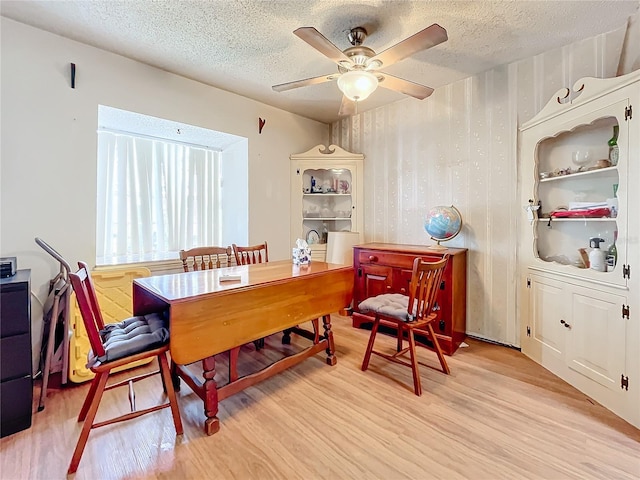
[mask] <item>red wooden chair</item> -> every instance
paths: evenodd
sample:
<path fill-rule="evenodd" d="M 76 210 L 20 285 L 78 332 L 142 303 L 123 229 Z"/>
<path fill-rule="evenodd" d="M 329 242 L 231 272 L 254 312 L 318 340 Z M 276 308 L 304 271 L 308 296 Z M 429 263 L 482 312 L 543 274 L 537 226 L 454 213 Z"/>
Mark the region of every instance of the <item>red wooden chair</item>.
<path fill-rule="evenodd" d="M 185 272 L 204 270 L 209 270 L 218 268 L 231 266 L 231 258 L 234 258 L 232 247 L 205 246 L 207 247 L 197 247 L 187 250 L 181 250 L 179 254 Z M 229 375 L 230 381 L 237 380 L 238 376 L 237 371 L 237 364 L 240 347 L 237 347 L 229 351 L 230 358 L 229 365 Z"/>
<path fill-rule="evenodd" d="M 198 247 L 187 250 L 181 250 L 179 254 L 185 272 L 211 269 L 230 266 L 230 261 L 232 257 L 232 251 L 231 247 L 226 247 L 208 246 L 206 247 Z"/>
<path fill-rule="evenodd" d="M 442 259 L 436 262 L 424 262 L 420 257 L 414 260 L 408 296 L 400 294 L 384 294 L 369 298 L 359 304 L 359 309 L 361 313 L 369 312 L 376 313 L 365 355 L 361 367 L 363 371 L 367 370 L 372 353 L 393 362 L 408 366 L 412 369 L 415 394 L 420 396 L 422 392 L 415 346 L 414 330 L 419 329 L 427 331 L 444 372 L 449 375 L 450 371 L 433 329 L 432 322 L 436 319 L 437 313 L 434 309 L 437 295 L 443 273 L 449 256 L 445 254 Z M 381 319 L 396 324 L 397 328 L 397 352 L 392 355 L 372 350 Z M 410 356 L 410 364 L 398 357 L 408 352 Z M 402 349 L 405 332 L 407 336 L 409 346 Z"/>
<path fill-rule="evenodd" d="M 252 246 L 242 247 L 235 244 L 232 245 L 237 265 L 244 265 L 268 262 L 268 250 L 267 243 L 266 241 L 262 244 Z"/>
<path fill-rule="evenodd" d="M 184 433 L 166 354 L 169 349 L 169 332 L 167 319 L 161 313 L 129 318 L 119 323 L 105 325 L 103 319 L 87 264 L 79 261 L 79 270 L 69 275 L 73 286 L 91 347 L 89 352 L 87 365 L 95 375 L 78 417 L 78 421 L 84 421 L 83 426 L 68 469 L 68 475 L 77 471 L 89 434 L 92 429 L 127 420 L 170 406 L 177 435 Z M 161 373 L 162 382 L 168 398 L 168 402 L 145 409 L 136 410 L 133 383 L 151 376 Z M 94 423 L 103 392 L 121 386 L 128 386 L 131 412 L 111 419 Z M 113 370 L 124 365 L 151 357 L 158 357 L 159 371 L 138 375 L 107 386 L 107 381 Z"/>
<path fill-rule="evenodd" d="M 237 265 L 247 265 L 251 264 L 264 263 L 268 262 L 268 248 L 266 240 L 263 244 L 245 247 L 239 246 L 234 243 L 232 246 Z M 257 350 L 263 348 L 265 343 L 264 338 L 262 338 L 253 342 Z M 237 356 L 237 352 L 232 351 L 231 354 Z"/>

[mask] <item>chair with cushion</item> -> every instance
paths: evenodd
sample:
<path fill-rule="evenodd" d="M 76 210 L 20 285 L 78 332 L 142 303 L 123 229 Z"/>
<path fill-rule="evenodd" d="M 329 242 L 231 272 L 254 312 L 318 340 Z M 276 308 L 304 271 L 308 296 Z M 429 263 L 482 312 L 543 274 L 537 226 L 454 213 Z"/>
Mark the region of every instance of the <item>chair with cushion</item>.
<path fill-rule="evenodd" d="M 177 436 L 184 432 L 166 354 L 169 349 L 169 333 L 168 320 L 164 314 L 157 313 L 129 318 L 119 323 L 105 325 L 87 263 L 79 262 L 79 270 L 69 275 L 76 297 L 91 348 L 88 354 L 87 366 L 95 375 L 78 417 L 78 421 L 84 421 L 83 426 L 68 469 L 68 474 L 74 473 L 78 467 L 91 429 L 131 419 L 170 406 Z M 106 420 L 94 423 L 97 411 L 104 391 L 121 386 L 128 386 L 131 412 Z M 133 383 L 151 376 L 160 373 L 168 402 L 140 410 L 136 410 Z M 107 385 L 109 375 L 116 369 L 132 362 L 156 356 L 160 370 L 139 375 Z"/>
<path fill-rule="evenodd" d="M 415 394 L 420 396 L 422 392 L 415 346 L 414 330 L 420 329 L 422 334 L 426 329 L 444 372 L 449 375 L 450 371 L 431 324 L 436 318 L 436 299 L 442 276 L 449 256 L 445 255 L 440 261 L 432 262 L 424 262 L 420 257 L 414 260 L 408 295 L 398 294 L 384 294 L 368 298 L 359 304 L 359 312 L 374 314 L 374 321 L 365 355 L 361 367 L 363 371 L 367 370 L 372 353 L 393 362 L 408 366 L 412 369 Z M 397 327 L 397 352 L 391 355 L 373 350 L 374 343 L 381 319 L 394 323 Z M 405 332 L 406 333 L 409 347 L 402 349 Z M 398 357 L 410 353 L 410 363 Z"/>
<path fill-rule="evenodd" d="M 206 247 L 198 247 L 187 250 L 181 250 L 179 254 L 185 272 L 211 269 L 229 266 L 232 255 L 232 251 L 231 247 L 225 247 L 210 246 Z"/>
<path fill-rule="evenodd" d="M 266 241 L 262 244 L 251 246 L 243 247 L 233 244 L 233 250 L 237 265 L 244 265 L 268 262 L 268 252 L 267 243 Z"/>

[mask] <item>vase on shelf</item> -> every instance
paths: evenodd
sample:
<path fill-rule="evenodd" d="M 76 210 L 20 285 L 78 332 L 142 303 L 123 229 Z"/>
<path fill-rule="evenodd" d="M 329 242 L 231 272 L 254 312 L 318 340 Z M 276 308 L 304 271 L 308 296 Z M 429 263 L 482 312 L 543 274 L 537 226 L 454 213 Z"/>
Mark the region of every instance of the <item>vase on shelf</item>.
<path fill-rule="evenodd" d="M 612 166 L 616 166 L 618 162 L 619 154 L 619 148 L 617 142 L 619 131 L 619 126 L 614 124 L 613 129 L 613 134 L 612 138 L 608 141 L 609 151 L 609 160 Z"/>

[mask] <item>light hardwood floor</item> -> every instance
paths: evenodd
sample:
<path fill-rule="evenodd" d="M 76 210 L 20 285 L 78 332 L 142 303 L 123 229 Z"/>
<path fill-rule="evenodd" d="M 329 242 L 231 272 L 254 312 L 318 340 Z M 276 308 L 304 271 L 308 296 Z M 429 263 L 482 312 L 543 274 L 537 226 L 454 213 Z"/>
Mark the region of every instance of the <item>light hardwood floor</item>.
<path fill-rule="evenodd" d="M 640 432 L 513 349 L 472 340 L 449 359 L 451 376 L 441 373 L 435 353 L 419 348 L 423 389 L 422 397 L 413 395 L 410 369 L 373 357 L 368 372 L 359 370 L 369 331 L 352 329 L 348 317 L 333 316 L 338 362 L 334 368 L 326 365 L 322 354 L 221 402 L 221 432 L 209 437 L 202 431 L 203 405 L 184 383 L 179 398 L 185 434 L 177 439 L 168 409 L 127 422 L 92 431 L 75 479 L 201 479 L 430 479 L 640 479 Z M 75 420 L 89 385 L 50 391 L 44 412 L 34 413 L 32 428 L 0 440 L 0 479 L 63 479 L 81 427 Z M 262 363 L 282 349 L 279 335 L 267 338 L 267 348 L 256 354 L 252 345 L 242 347 L 241 364 Z M 163 396 L 158 376 L 136 385 L 138 407 Z M 106 392 L 97 418 L 127 409 L 126 392 Z M 377 345 L 393 350 L 396 344 L 392 337 L 380 336 Z M 293 336 L 292 350 L 307 341 Z M 227 362 L 221 358 L 219 371 L 223 371 Z"/>

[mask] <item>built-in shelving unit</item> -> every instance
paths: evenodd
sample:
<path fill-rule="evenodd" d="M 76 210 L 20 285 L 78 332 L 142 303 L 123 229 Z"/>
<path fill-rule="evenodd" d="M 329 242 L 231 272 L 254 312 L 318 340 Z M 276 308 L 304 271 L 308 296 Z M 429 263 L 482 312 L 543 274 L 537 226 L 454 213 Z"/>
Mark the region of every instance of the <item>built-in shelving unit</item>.
<path fill-rule="evenodd" d="M 326 256 L 326 243 L 329 231 L 362 231 L 362 211 L 363 196 L 362 191 L 363 155 L 350 153 L 334 145 L 327 147 L 319 145 L 306 152 L 291 155 L 291 242 L 293 247 L 297 239 L 304 239 L 310 244 L 313 259 L 324 261 Z"/>
<path fill-rule="evenodd" d="M 638 268 L 640 229 L 638 211 L 640 204 L 640 123 L 637 112 L 640 108 L 640 71 L 616 78 L 608 79 L 584 78 L 575 83 L 573 91 L 559 91 L 535 118 L 522 126 L 520 150 L 521 172 L 521 202 L 527 214 L 521 221 L 519 263 L 522 285 L 520 292 L 520 341 L 522 352 L 637 427 L 640 427 L 640 364 L 637 353 L 640 342 L 640 317 L 637 303 L 640 296 L 640 272 L 634 273 Z M 603 239 L 601 247 L 609 253 L 608 265 L 599 271 L 589 259 L 591 238 Z M 609 159 L 609 141 L 614 135 L 614 126 L 618 131 L 617 141 L 618 157 Z"/>

